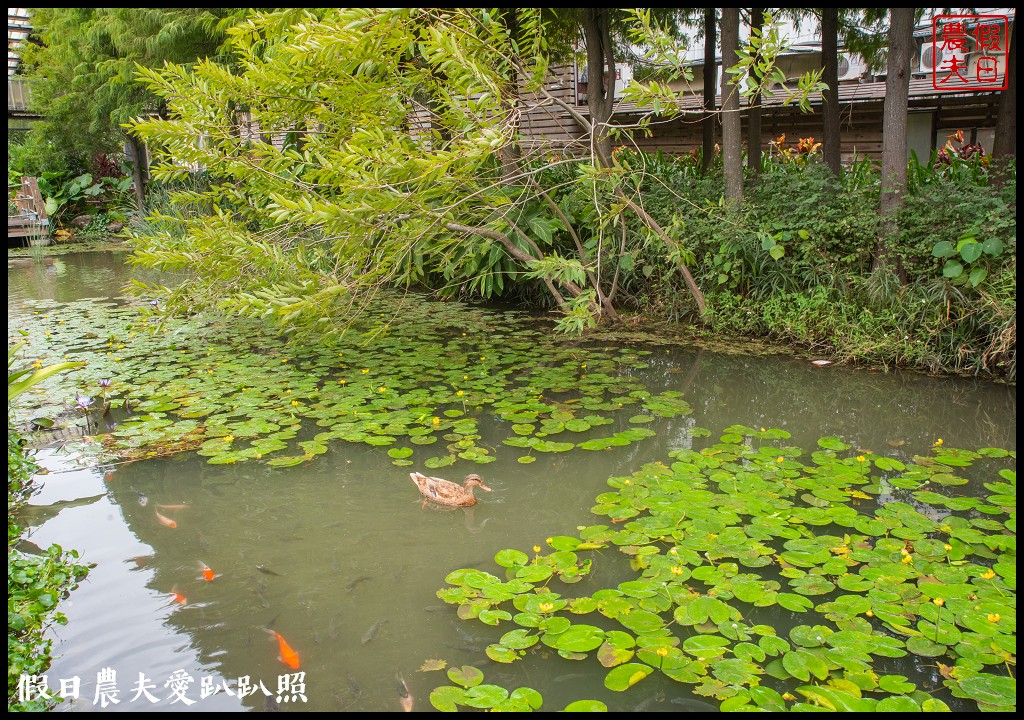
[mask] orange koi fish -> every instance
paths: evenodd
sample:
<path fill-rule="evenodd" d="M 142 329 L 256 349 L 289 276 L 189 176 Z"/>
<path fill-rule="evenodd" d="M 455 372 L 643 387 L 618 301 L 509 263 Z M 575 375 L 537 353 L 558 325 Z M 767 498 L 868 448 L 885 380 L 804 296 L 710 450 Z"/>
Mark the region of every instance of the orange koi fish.
<path fill-rule="evenodd" d="M 296 670 L 300 668 L 300 662 L 298 654 L 291 648 L 280 634 L 273 630 L 266 628 L 267 632 L 275 636 L 279 644 L 279 649 L 280 653 L 279 660 L 291 668 Z"/>
<path fill-rule="evenodd" d="M 157 520 L 165 526 L 172 528 L 176 528 L 177 526 L 176 522 L 171 519 L 161 515 L 159 511 L 155 511 Z"/>
<path fill-rule="evenodd" d="M 213 570 L 202 561 L 199 561 L 199 565 L 202 577 L 208 582 L 213 580 L 216 576 Z"/>
<path fill-rule="evenodd" d="M 185 597 L 181 594 L 176 591 L 177 590 L 173 590 L 170 594 L 172 598 L 173 602 L 177 603 L 181 605 L 186 605 L 187 602 Z"/>

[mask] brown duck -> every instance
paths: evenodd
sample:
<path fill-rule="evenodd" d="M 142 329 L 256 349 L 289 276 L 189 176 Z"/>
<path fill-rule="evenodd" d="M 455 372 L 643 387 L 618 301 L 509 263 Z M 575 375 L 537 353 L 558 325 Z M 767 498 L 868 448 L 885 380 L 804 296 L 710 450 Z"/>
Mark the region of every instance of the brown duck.
<path fill-rule="evenodd" d="M 414 471 L 410 476 L 424 498 L 436 503 L 449 506 L 471 506 L 477 503 L 473 488 L 478 487 L 490 493 L 491 489 L 485 485 L 479 475 L 475 474 L 467 475 L 462 485 L 444 479 L 426 476 Z"/>

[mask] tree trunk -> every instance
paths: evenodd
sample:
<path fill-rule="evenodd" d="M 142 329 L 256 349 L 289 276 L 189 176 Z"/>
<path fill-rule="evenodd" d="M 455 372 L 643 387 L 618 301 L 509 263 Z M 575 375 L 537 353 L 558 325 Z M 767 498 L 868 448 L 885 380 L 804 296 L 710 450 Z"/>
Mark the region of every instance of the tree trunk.
<path fill-rule="evenodd" d="M 913 48 L 914 8 L 891 8 L 890 13 L 886 89 L 883 111 L 883 142 L 881 176 L 880 214 L 882 218 L 882 227 L 873 262 L 873 269 L 883 269 L 887 267 L 890 242 L 898 231 L 894 215 L 902 207 L 907 185 L 907 169 L 908 157 L 907 128 L 910 64 Z"/>
<path fill-rule="evenodd" d="M 704 35 L 703 106 L 705 113 L 702 120 L 703 137 L 702 142 L 702 171 L 707 173 L 713 164 L 715 151 L 716 127 L 717 122 L 715 100 L 717 92 L 716 81 L 716 54 L 715 50 L 717 33 L 716 24 L 716 12 L 714 8 L 704 8 Z"/>
<path fill-rule="evenodd" d="M 739 95 L 739 86 L 732 83 L 733 76 L 725 71 L 737 62 L 737 52 L 739 48 L 739 8 L 723 8 L 721 24 L 722 68 L 722 80 L 721 84 L 723 139 L 722 144 L 726 203 L 736 207 L 742 202 L 743 190 L 742 141 Z"/>
<path fill-rule="evenodd" d="M 610 167 L 612 163 L 611 156 L 611 141 L 609 130 L 614 96 L 615 66 L 610 29 L 610 10 L 606 8 L 586 8 L 584 12 L 584 38 L 586 45 L 587 69 L 588 76 L 587 97 L 593 130 L 591 140 L 595 163 L 598 167 Z"/>
<path fill-rule="evenodd" d="M 1015 36 L 1016 32 L 1014 23 L 1009 44 L 1007 59 L 1008 86 L 1001 93 L 997 112 L 995 136 L 992 154 L 993 181 L 1000 185 L 1008 179 L 1008 166 L 1015 155 L 1016 147 L 1016 81 L 1015 77 L 1016 65 Z"/>
<path fill-rule="evenodd" d="M 519 113 L 517 109 L 521 106 L 519 79 L 517 69 L 519 65 L 518 58 L 516 62 L 510 64 L 508 79 L 508 94 L 502 104 L 502 109 L 517 132 L 512 134 L 513 138 L 517 137 L 519 126 Z M 518 141 L 514 139 L 509 143 L 502 146 L 499 151 L 502 178 L 507 182 L 511 181 L 518 176 L 520 171 L 521 147 Z M 506 8 L 499 13 L 500 20 L 507 30 L 509 39 L 512 43 L 516 43 L 520 34 L 519 22 L 516 8 Z"/>
<path fill-rule="evenodd" d="M 838 97 L 838 7 L 827 7 L 822 9 L 821 28 L 821 35 L 823 66 L 822 81 L 829 87 L 823 94 L 824 105 L 823 124 L 823 150 L 825 162 L 837 178 L 841 174 L 840 117 Z"/>
<path fill-rule="evenodd" d="M 753 182 L 756 182 L 760 175 L 761 165 L 761 112 L 762 98 L 759 91 L 751 98 L 748 122 L 747 153 L 747 165 Z M 760 34 L 763 26 L 763 8 L 752 8 L 751 13 L 751 35 Z M 760 82 L 762 78 L 758 76 L 754 79 Z"/>
<path fill-rule="evenodd" d="M 129 135 L 128 140 L 132 155 L 132 171 L 134 188 L 138 210 L 145 213 L 145 193 L 147 169 L 145 166 L 146 159 L 145 148 L 142 142 L 136 137 Z"/>

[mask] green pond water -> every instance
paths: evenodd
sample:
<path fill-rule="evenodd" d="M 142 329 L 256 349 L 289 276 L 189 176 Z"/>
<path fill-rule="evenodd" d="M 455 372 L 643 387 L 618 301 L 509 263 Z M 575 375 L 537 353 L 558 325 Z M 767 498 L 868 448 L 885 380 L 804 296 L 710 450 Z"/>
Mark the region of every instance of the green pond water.
<path fill-rule="evenodd" d="M 55 419 L 38 458 L 49 471 L 24 515 L 33 545 L 75 547 L 95 569 L 62 606 L 70 622 L 53 630 L 55 656 L 48 685 L 78 676 L 81 697 L 60 710 L 98 709 L 97 672 L 114 669 L 120 702 L 105 711 L 400 711 L 396 674 L 405 678 L 417 711 L 431 711 L 430 691 L 453 682 L 426 663 L 478 667 L 489 685 L 532 688 L 543 696 L 544 710 L 560 710 L 573 700 L 594 699 L 617 711 L 715 710 L 721 702 L 657 671 L 624 692 L 605 687 L 610 670 L 592 652 L 571 660 L 553 644 L 537 643 L 514 664 L 493 660 L 504 634 L 520 626 L 503 617 L 494 625 L 460 617 L 436 592 L 461 584 L 460 568 L 507 578 L 495 557 L 503 549 L 546 555 L 587 527 L 596 539 L 581 583 L 551 579 L 547 589 L 571 599 L 639 577 L 607 534 L 627 527 L 638 513 L 620 497 L 626 477 L 653 463 L 687 462 L 686 451 L 752 441 L 734 425 L 761 432 L 752 445 L 775 448 L 748 462 L 752 470 L 794 459 L 784 447 L 823 452 L 818 438 L 829 437 L 872 492 L 831 499 L 873 509 L 915 501 L 925 517 L 940 520 L 954 511 L 917 502 L 911 490 L 879 481 L 899 473 L 884 461 L 872 478 L 857 467 L 881 456 L 906 465 L 941 448 L 1016 450 L 1015 388 L 978 381 L 810 364 L 806 359 L 717 353 L 688 347 L 580 342 L 554 337 L 544 320 L 410 298 L 382 303 L 360 327 L 339 341 L 325 338 L 288 345 L 247 323 L 202 318 L 160 326 L 161 304 L 119 297 L 131 274 L 118 254 L 92 253 L 9 260 L 9 341 L 28 340 L 24 360 L 89 359 L 89 367 L 54 378 L 19 402 L 18 419 Z M 956 711 L 977 710 L 977 704 L 948 692 L 938 666 L 950 656 L 875 657 L 874 673 L 902 677 Z M 415 470 L 456 480 L 476 471 L 491 489 L 474 508 L 425 507 L 408 475 Z M 306 701 L 271 706 L 262 691 L 238 697 L 239 677 L 277 693 L 279 676 L 288 672 L 270 625 L 300 656 Z M 953 468 L 965 481 L 919 488 L 961 498 L 988 498 L 998 470 L 1015 471 L 1015 455 Z M 799 625 L 820 625 L 824 616 L 774 605 L 752 608 L 745 622 L 772 625 L 782 637 Z M 75 411 L 75 394 L 112 405 L 110 415 Z M 783 692 L 805 684 L 759 673 L 760 683 Z M 188 704 L 172 694 L 175 675 L 186 676 Z M 573 622 L 623 628 L 591 614 L 572 616 Z M 141 673 L 157 703 L 136 696 Z M 683 639 L 697 634 L 683 622 L 671 628 Z M 843 593 L 838 591 L 808 597 L 815 605 Z M 830 526 L 819 530 L 840 536 L 857 530 Z M 1004 675 L 1002 665 L 986 664 L 985 673 Z M 215 572 L 212 582 L 202 578 L 203 564 Z M 658 480 L 636 474 L 638 486 Z"/>

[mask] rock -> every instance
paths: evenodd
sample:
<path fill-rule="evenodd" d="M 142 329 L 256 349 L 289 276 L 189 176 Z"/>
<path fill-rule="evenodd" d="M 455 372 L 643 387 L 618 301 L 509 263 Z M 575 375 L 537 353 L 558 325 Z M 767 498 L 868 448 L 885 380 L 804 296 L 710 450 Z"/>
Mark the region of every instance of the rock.
<path fill-rule="evenodd" d="M 108 232 L 113 234 L 118 233 L 122 231 L 124 227 L 124 223 L 120 222 L 111 222 L 107 227 Z"/>
<path fill-rule="evenodd" d="M 77 228 L 81 229 L 85 229 L 92 221 L 92 215 L 83 214 L 75 217 L 71 221 L 71 225 Z"/>

